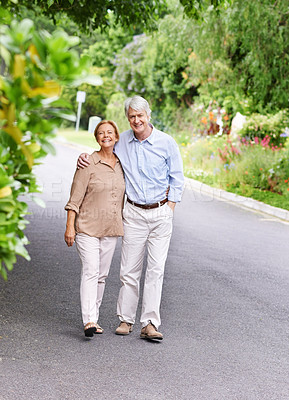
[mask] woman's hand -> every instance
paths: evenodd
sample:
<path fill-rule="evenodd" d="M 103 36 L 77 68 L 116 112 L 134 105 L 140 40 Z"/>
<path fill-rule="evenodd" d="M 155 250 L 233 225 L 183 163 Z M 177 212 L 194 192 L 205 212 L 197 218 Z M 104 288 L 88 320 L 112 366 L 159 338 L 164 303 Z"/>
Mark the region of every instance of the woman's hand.
<path fill-rule="evenodd" d="M 72 226 L 68 226 L 66 229 L 64 237 L 66 243 L 68 247 L 74 246 L 73 245 L 75 238 L 75 228 Z"/>
<path fill-rule="evenodd" d="M 90 164 L 89 159 L 89 154 L 87 153 L 81 153 L 79 157 L 78 156 L 77 165 L 77 169 L 81 168 L 85 168 L 86 167 Z"/>

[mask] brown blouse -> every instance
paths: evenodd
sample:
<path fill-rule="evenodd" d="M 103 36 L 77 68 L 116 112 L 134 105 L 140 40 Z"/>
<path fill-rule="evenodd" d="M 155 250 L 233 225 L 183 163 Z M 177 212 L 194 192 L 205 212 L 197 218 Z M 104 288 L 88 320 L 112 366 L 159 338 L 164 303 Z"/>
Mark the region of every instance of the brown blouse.
<path fill-rule="evenodd" d="M 96 237 L 113 236 L 123 236 L 122 212 L 125 187 L 125 183 L 122 168 L 118 159 L 114 168 L 100 160 L 97 150 L 90 155 L 90 165 L 82 169 L 76 170 L 71 188 L 70 198 L 64 210 L 72 210 L 76 212 L 75 228 L 77 233 L 84 233 L 90 236 Z"/>

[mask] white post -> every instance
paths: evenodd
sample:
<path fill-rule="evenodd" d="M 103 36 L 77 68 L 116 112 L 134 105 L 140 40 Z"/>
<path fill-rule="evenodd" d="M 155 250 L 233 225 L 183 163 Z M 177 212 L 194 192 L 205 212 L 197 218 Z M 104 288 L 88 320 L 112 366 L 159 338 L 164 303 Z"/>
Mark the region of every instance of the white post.
<path fill-rule="evenodd" d="M 75 130 L 78 131 L 79 129 L 80 118 L 81 112 L 82 103 L 80 101 L 78 104 L 77 118 L 76 122 L 76 126 Z"/>
<path fill-rule="evenodd" d="M 85 102 L 86 92 L 82 91 L 78 91 L 77 94 L 78 109 L 77 113 L 77 117 L 76 126 L 75 130 L 78 131 L 79 129 L 80 118 L 81 112 L 82 103 L 84 103 Z"/>

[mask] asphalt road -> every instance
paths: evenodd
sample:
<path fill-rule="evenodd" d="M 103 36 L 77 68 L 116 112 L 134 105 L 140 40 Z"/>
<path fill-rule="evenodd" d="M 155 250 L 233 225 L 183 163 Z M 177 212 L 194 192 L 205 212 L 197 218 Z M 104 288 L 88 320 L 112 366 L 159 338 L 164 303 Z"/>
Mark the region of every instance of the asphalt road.
<path fill-rule="evenodd" d="M 7 283 L 0 281 L 0 400 L 27 400 L 132 399 L 147 400 L 154 399 L 233 400 L 289 400 L 289 274 L 288 251 L 289 225 L 276 219 L 263 216 L 227 203 L 186 190 L 181 204 L 176 207 L 172 240 L 167 262 L 163 291 L 161 332 L 165 335 L 162 343 L 153 343 L 139 339 L 140 327 L 138 322 L 129 337 L 115 336 L 114 331 L 119 322 L 115 314 L 119 285 L 118 277 L 120 252 L 119 242 L 113 261 L 100 314 L 100 322 L 106 332 L 91 339 L 85 339 L 82 330 L 79 301 L 79 280 L 80 264 L 75 247 L 68 249 L 63 239 L 66 215 L 63 208 L 67 200 L 76 160 L 80 150 L 57 144 L 57 157 L 48 157 L 37 173 L 43 185 L 47 208 L 42 209 L 31 203 L 30 208 L 33 213 L 26 231 L 31 243 L 28 247 L 31 257 L 31 263 L 20 258 Z"/>

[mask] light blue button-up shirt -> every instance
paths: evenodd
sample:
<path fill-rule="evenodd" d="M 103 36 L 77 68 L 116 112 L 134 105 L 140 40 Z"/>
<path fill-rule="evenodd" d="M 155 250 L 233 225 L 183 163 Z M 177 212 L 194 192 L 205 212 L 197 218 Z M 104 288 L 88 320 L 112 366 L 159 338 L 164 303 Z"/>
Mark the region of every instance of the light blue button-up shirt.
<path fill-rule="evenodd" d="M 120 138 L 115 147 L 115 152 L 121 162 L 125 174 L 126 192 L 128 198 L 136 203 L 143 204 L 150 204 L 158 202 L 166 198 L 166 192 L 169 185 L 170 187 L 168 200 L 178 203 L 181 199 L 184 183 L 182 161 L 179 149 L 177 144 L 173 138 L 167 134 L 153 127 L 151 135 L 146 139 L 142 141 L 138 140 L 131 129 L 120 134 Z"/>

